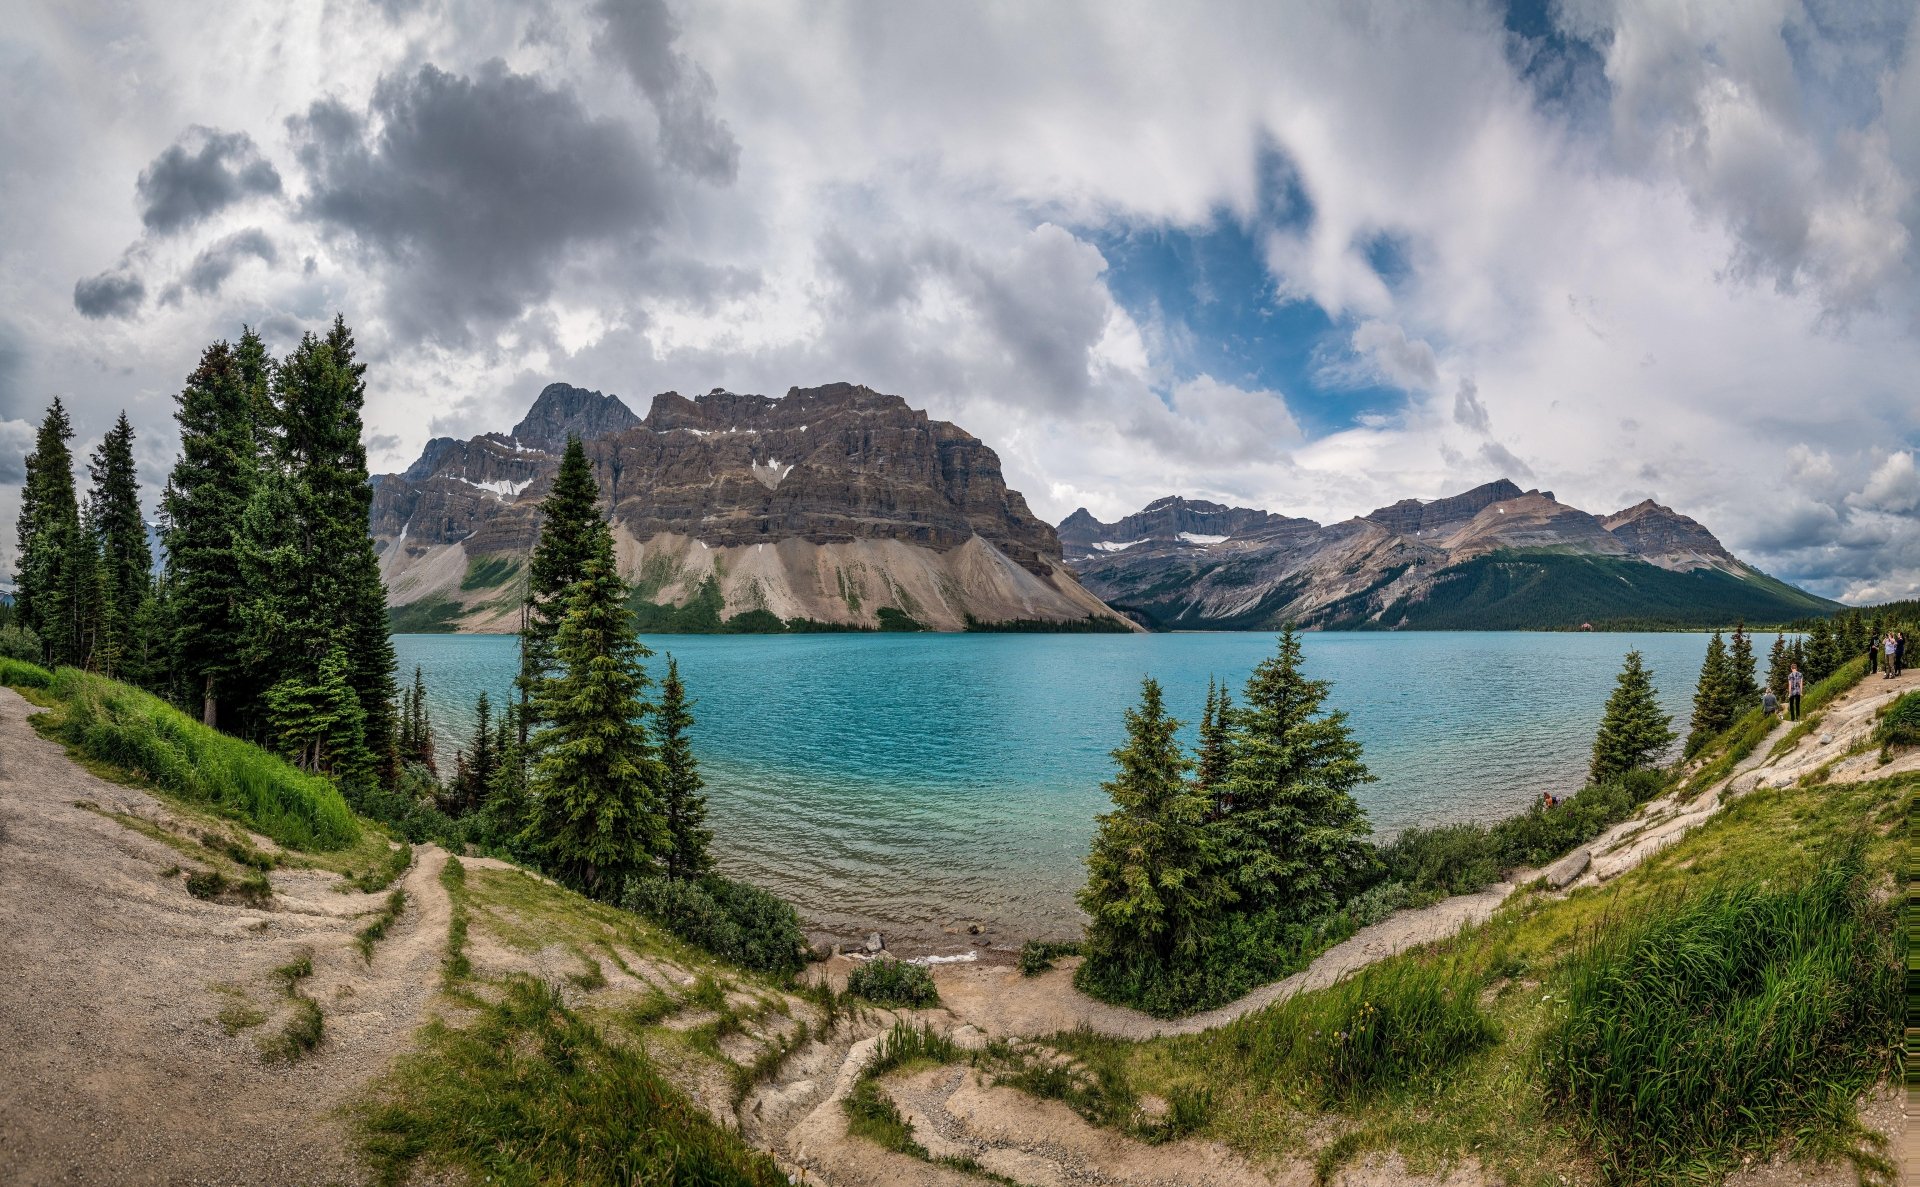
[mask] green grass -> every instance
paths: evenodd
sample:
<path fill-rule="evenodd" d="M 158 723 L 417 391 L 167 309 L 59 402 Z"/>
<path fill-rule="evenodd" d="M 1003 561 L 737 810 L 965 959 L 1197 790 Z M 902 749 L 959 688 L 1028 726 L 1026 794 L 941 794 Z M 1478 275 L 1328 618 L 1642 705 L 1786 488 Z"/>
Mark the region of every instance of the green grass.
<path fill-rule="evenodd" d="M 468 939 L 468 908 L 465 867 L 457 857 L 448 856 L 440 875 L 440 881 L 450 900 L 449 930 L 446 955 L 443 959 L 443 984 L 449 988 L 472 975 L 472 965 L 466 950 Z"/>
<path fill-rule="evenodd" d="M 1859 683 L 1866 674 L 1866 662 L 1864 656 L 1850 661 L 1832 674 L 1816 683 L 1803 695 L 1801 719 L 1769 750 L 1768 759 L 1776 758 L 1789 752 L 1818 727 L 1824 710 L 1833 700 Z"/>
<path fill-rule="evenodd" d="M 311 952 L 302 950 L 293 960 L 273 970 L 269 976 L 279 983 L 283 993 L 291 1002 L 292 1013 L 279 1032 L 263 1040 L 260 1045 L 263 1057 L 270 1062 L 292 1063 L 318 1047 L 324 1038 L 324 1016 L 319 1004 L 300 992 L 299 983 L 313 975 Z"/>
<path fill-rule="evenodd" d="M 1872 739 L 1883 747 L 1920 745 L 1920 692 L 1909 692 L 1894 700 L 1884 711 Z"/>
<path fill-rule="evenodd" d="M 1742 1153 L 1763 1153 L 1785 1133 L 1812 1135 L 1831 1154 L 1852 1150 L 1854 1099 L 1887 1073 L 1900 1026 L 1902 993 L 1889 907 L 1874 900 L 1868 884 L 1863 837 L 1841 843 L 1810 877 L 1780 886 L 1757 881 L 1715 886 L 1662 902 L 1638 918 L 1604 921 L 1590 933 L 1551 983 L 1563 1005 L 1541 1044 L 1541 1077 L 1556 1109 L 1579 1127 L 1611 1182 L 1693 1182 L 1732 1165 Z M 1891 1173 L 1882 1160 L 1869 1160 L 1862 1170 Z"/>
<path fill-rule="evenodd" d="M 970 614 L 965 617 L 965 630 L 969 632 L 994 633 L 1043 633 L 1054 634 L 1109 633 L 1126 634 L 1135 633 L 1132 627 L 1109 617 L 1093 615 L 1077 619 L 1012 619 L 992 621 L 977 620 Z"/>
<path fill-rule="evenodd" d="M 52 674 L 38 665 L 22 660 L 0 656 L 0 683 L 14 688 L 47 688 L 52 680 Z"/>
<path fill-rule="evenodd" d="M 843 1104 L 850 1133 L 895 1152 L 927 1160 L 930 1152 L 913 1139 L 910 1125 L 878 1082 L 879 1077 L 911 1066 L 949 1064 L 961 1056 L 953 1041 L 924 1024 L 916 1027 L 898 1022 L 879 1039 L 874 1055 Z"/>
<path fill-rule="evenodd" d="M 376 893 L 387 888 L 410 868 L 413 858 L 413 851 L 410 845 L 403 843 L 398 846 L 389 848 L 384 860 L 346 878 L 346 886 L 363 893 Z"/>
<path fill-rule="evenodd" d="M 416 1169 L 445 1168 L 464 1173 L 471 1181 L 515 1186 L 554 1183 L 708 1184 L 776 1187 L 787 1180 L 770 1159 L 745 1147 L 658 1074 L 638 1046 L 612 1042 L 567 1008 L 557 987 L 517 974 L 503 982 L 499 1001 L 480 1004 L 478 1021 L 458 1030 L 436 1020 L 425 1029 L 419 1051 L 402 1057 L 379 1085 L 377 1098 L 360 1112 L 366 1150 L 381 1183 L 398 1185 L 415 1177 Z"/>
<path fill-rule="evenodd" d="M 304 773 L 254 745 L 210 729 L 152 695 L 99 676 L 64 667 L 56 672 L 47 692 L 60 703 L 47 727 L 78 752 L 188 801 L 212 807 L 289 848 L 305 850 L 340 850 L 359 842 L 362 830 L 337 789 L 326 779 Z"/>
<path fill-rule="evenodd" d="M 370 964 L 374 947 L 387 933 L 403 912 L 407 901 L 407 896 L 404 890 L 396 888 L 389 893 L 382 907 L 371 921 L 356 933 L 356 942 L 364 961 Z"/>
<path fill-rule="evenodd" d="M 883 956 L 864 963 L 852 970 L 847 979 L 847 992 L 853 996 L 881 1006 L 896 1007 L 929 1007 L 939 1004 L 938 992 L 928 967 Z"/>
<path fill-rule="evenodd" d="M 438 595 L 431 595 L 419 601 L 400 606 L 388 607 L 387 614 L 389 632 L 395 634 L 424 633 L 455 633 L 458 628 L 458 621 L 466 611 L 461 605 Z"/>
<path fill-rule="evenodd" d="M 1054 967 L 1054 962 L 1058 957 L 1079 955 L 1083 947 L 1078 941 L 1046 941 L 1030 940 L 1023 944 L 1019 957 L 1018 968 L 1023 976 L 1032 977 Z"/>

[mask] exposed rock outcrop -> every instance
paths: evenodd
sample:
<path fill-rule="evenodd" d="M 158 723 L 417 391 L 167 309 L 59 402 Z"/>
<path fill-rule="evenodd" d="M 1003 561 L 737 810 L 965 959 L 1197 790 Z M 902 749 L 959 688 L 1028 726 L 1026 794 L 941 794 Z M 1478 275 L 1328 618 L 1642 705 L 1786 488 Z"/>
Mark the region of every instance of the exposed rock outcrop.
<path fill-rule="evenodd" d="M 547 387 L 512 435 L 434 440 L 406 474 L 377 477 L 371 528 L 382 546 L 391 605 L 448 605 L 444 618 L 470 629 L 510 629 L 517 621 L 514 580 L 537 534 L 537 516 L 568 434 L 581 436 L 615 529 L 623 571 L 649 603 L 699 610 L 703 623 L 761 610 L 778 618 L 857 626 L 916 623 L 938 630 L 1011 620 L 1122 623 L 1063 566 L 1058 536 L 1005 483 L 995 451 L 955 425 L 931 419 L 900 397 L 845 383 L 790 391 L 780 398 L 715 390 L 693 399 L 663 392 L 641 420 L 616 398 L 557 384 Z"/>

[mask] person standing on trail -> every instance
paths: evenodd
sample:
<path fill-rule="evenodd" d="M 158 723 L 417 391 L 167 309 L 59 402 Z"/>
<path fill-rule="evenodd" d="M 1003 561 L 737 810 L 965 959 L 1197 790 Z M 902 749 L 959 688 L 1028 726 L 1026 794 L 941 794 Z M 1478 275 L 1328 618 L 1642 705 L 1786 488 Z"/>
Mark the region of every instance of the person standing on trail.
<path fill-rule="evenodd" d="M 1804 675 L 1796 664 L 1792 664 L 1787 678 L 1788 706 L 1789 712 L 1788 721 L 1799 721 L 1804 682 Z"/>
<path fill-rule="evenodd" d="M 1894 675 L 1897 677 L 1904 673 L 1904 664 L 1905 632 L 1901 631 L 1896 634 L 1896 641 L 1894 653 Z"/>
<path fill-rule="evenodd" d="M 1881 644 L 1885 659 L 1883 667 L 1883 679 L 1894 679 L 1896 658 L 1898 651 L 1898 644 L 1896 634 L 1889 631 L 1883 638 Z"/>
<path fill-rule="evenodd" d="M 1764 689 L 1761 704 L 1764 715 L 1770 719 L 1779 713 L 1779 701 L 1770 687 Z"/>
<path fill-rule="evenodd" d="M 1866 659 L 1868 664 L 1867 675 L 1875 674 L 1879 670 L 1880 640 L 1876 637 L 1870 634 L 1866 644 Z"/>

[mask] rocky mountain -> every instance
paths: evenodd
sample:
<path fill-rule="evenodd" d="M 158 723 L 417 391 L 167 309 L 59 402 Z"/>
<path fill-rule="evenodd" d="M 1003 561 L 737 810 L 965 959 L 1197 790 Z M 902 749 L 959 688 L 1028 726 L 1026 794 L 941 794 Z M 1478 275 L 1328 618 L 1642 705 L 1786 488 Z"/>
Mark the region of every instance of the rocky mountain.
<path fill-rule="evenodd" d="M 1088 589 L 1145 624 L 1162 629 L 1269 629 L 1288 621 L 1331 629 L 1514 629 L 1636 622 L 1711 625 L 1743 617 L 1755 623 L 1776 622 L 1831 610 L 1835 604 L 1773 579 L 1736 558 L 1698 521 L 1649 500 L 1603 518 L 1557 501 L 1551 491 L 1526 490 L 1504 479 L 1432 502 L 1408 499 L 1332 526 L 1256 510 L 1168 497 L 1109 525 L 1078 509 L 1059 525 L 1066 558 Z"/>
<path fill-rule="evenodd" d="M 623 574 L 635 586 L 635 612 L 644 630 L 1034 627 L 1128 630 L 1134 627 L 1086 591 L 1062 561 L 1059 537 L 1006 485 L 994 450 L 955 425 L 931 419 L 899 397 L 844 383 L 790 391 L 780 398 L 715 390 L 692 400 L 670 391 L 657 396 L 642 420 L 616 397 L 557 384 L 545 388 L 512 433 L 433 441 L 403 474 L 377 476 L 371 518 L 396 629 L 517 630 L 525 559 L 537 535 L 538 513 L 569 435 L 581 436 L 606 503 Z"/>

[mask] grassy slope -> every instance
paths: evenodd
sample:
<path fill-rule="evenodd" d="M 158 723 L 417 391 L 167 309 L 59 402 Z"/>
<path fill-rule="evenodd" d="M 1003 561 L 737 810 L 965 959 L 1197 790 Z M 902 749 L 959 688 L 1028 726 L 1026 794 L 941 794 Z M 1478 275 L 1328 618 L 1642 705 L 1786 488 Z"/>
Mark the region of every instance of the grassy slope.
<path fill-rule="evenodd" d="M 1571 1167 L 1587 1182 L 1602 1178 L 1568 1116 L 1547 1111 L 1540 1071 L 1538 1044 L 1563 1015 L 1562 960 L 1588 940 L 1705 888 L 1759 880 L 1784 887 L 1813 874 L 1822 856 L 1863 824 L 1867 830 L 1866 861 L 1879 892 L 1891 890 L 1905 849 L 1903 824 L 1912 808 L 1920 776 L 1906 775 L 1869 783 L 1756 791 L 1740 799 L 1700 828 L 1604 888 L 1582 890 L 1563 900 L 1527 890 L 1487 925 L 1440 944 L 1375 965 L 1368 978 L 1299 997 L 1209 1034 L 1136 1044 L 1081 1035 L 1060 1036 L 1057 1045 L 1078 1055 L 1127 1097 L 1150 1091 L 1168 1099 L 1205 1088 L 1215 1101 L 1205 1132 L 1255 1156 L 1314 1156 L 1336 1163 L 1370 1149 L 1396 1149 L 1418 1170 L 1475 1159 L 1517 1184 L 1560 1184 Z M 1315 1079 L 1288 1065 L 1291 1047 L 1279 1037 L 1309 1020 L 1351 1018 L 1355 994 L 1403 997 L 1388 982 L 1434 969 L 1478 987 L 1497 1038 L 1485 1047 L 1463 1044 L 1449 1074 L 1414 1074 L 1400 1086 L 1345 1100 L 1327 1098 Z M 1830 1117 L 1799 1135 L 1812 1152 L 1836 1152 L 1849 1146 L 1845 1120 Z M 1689 1172 L 1711 1182 L 1722 1164 L 1710 1157 Z M 1100 1101 L 1082 1103 L 1098 1119 Z"/>

